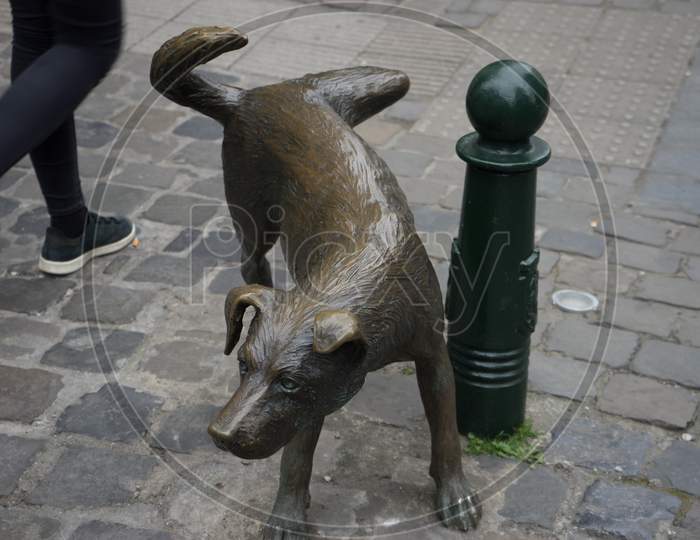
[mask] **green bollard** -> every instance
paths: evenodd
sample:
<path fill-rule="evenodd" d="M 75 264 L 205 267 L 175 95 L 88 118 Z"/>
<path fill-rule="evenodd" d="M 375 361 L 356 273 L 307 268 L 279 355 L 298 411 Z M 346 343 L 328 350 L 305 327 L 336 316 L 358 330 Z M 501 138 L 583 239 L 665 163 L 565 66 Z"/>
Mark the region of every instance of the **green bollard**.
<path fill-rule="evenodd" d="M 486 437 L 511 433 L 524 422 L 530 337 L 535 327 L 537 314 L 538 252 L 534 247 L 536 169 L 551 157 L 548 143 L 533 135 L 546 120 L 549 104 L 549 91 L 541 74 L 530 65 L 512 60 L 504 60 L 487 65 L 471 80 L 466 99 L 467 114 L 476 132 L 463 136 L 456 145 L 457 155 L 467 163 L 465 186 L 458 238 L 453 241 L 446 307 L 449 333 L 448 348 L 455 375 L 458 427 L 462 434 L 472 433 Z"/>

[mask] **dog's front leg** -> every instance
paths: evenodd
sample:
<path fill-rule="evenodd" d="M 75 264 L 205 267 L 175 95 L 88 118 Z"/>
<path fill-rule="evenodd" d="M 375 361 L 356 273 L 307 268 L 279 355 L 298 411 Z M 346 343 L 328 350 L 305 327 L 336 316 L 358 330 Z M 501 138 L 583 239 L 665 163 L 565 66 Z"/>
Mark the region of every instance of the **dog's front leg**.
<path fill-rule="evenodd" d="M 431 352 L 416 359 L 416 371 L 420 391 L 431 433 L 431 457 L 430 474 L 436 483 L 437 491 L 437 508 L 440 519 L 447 527 L 467 530 L 476 527 L 481 517 L 481 508 L 478 498 L 471 491 L 462 470 L 461 455 L 462 455 L 456 421 L 455 392 L 453 374 L 444 340 L 439 335 Z"/>
<path fill-rule="evenodd" d="M 294 540 L 307 538 L 306 509 L 310 503 L 309 484 L 312 471 L 314 451 L 323 425 L 323 419 L 319 419 L 305 430 L 299 432 L 284 448 L 280 470 L 280 481 L 277 495 L 272 513 L 263 532 L 263 539 L 268 540 Z"/>

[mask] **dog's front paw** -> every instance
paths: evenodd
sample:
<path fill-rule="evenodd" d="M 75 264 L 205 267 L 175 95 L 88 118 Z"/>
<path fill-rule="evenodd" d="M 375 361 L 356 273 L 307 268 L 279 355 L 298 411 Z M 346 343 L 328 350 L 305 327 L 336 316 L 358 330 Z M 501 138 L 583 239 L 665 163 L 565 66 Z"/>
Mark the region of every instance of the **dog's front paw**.
<path fill-rule="evenodd" d="M 465 479 L 455 481 L 449 482 L 444 484 L 438 488 L 437 499 L 437 504 L 438 514 L 442 522 L 446 527 L 465 531 L 476 528 L 481 518 L 481 504 L 477 495 L 471 492 Z"/>
<path fill-rule="evenodd" d="M 263 540 L 307 540 L 310 538 L 308 529 L 305 524 L 287 522 L 283 519 L 271 518 L 264 527 L 262 536 Z"/>

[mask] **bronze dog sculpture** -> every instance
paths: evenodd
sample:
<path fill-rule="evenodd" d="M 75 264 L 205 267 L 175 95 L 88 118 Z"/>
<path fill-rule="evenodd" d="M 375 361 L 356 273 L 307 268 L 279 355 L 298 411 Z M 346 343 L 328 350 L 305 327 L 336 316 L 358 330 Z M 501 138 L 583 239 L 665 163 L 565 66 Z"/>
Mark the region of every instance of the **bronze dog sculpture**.
<path fill-rule="evenodd" d="M 266 458 L 283 447 L 279 490 L 264 538 L 298 538 L 304 536 L 313 455 L 325 416 L 339 409 L 359 391 L 367 373 L 399 360 L 413 359 L 431 434 L 431 475 L 436 482 L 438 515 L 445 525 L 464 530 L 475 527 L 480 519 L 480 504 L 470 490 L 462 470 L 461 449 L 456 425 L 453 375 L 443 335 L 443 309 L 439 283 L 417 232 L 405 196 L 387 165 L 351 128 L 404 96 L 410 83 L 404 73 L 373 67 L 359 67 L 326 72 L 247 90 L 207 80 L 191 70 L 222 53 L 243 47 L 248 39 L 233 28 L 193 28 L 164 43 L 154 55 L 151 68 L 151 84 L 169 99 L 216 119 L 225 127 L 222 153 L 226 197 L 243 251 L 242 275 L 248 285 L 230 290 L 226 300 L 227 339 L 224 352 L 230 355 L 240 337 L 245 309 L 253 306 L 255 313 L 246 340 L 239 349 L 240 386 L 208 428 L 217 446 L 245 459 Z M 273 289 L 270 268 L 265 255 L 279 237 L 295 288 L 288 291 Z"/>

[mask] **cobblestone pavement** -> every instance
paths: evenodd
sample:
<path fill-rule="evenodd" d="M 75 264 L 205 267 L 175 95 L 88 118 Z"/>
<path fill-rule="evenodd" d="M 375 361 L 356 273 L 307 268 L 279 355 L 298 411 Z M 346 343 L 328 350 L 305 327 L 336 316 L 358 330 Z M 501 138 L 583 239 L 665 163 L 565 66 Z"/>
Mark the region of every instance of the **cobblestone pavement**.
<path fill-rule="evenodd" d="M 232 359 L 223 356 L 223 293 L 240 282 L 236 241 L 227 226 L 220 169 L 220 127 L 161 98 L 142 116 L 131 116 L 148 90 L 149 56 L 163 40 L 194 24 L 237 24 L 263 14 L 306 3 L 278 0 L 128 0 L 127 48 L 115 69 L 78 110 L 77 126 L 85 190 L 95 208 L 128 214 L 138 222 L 140 246 L 97 261 L 85 275 L 54 279 L 40 276 L 35 265 L 47 220 L 33 173 L 26 158 L 0 180 L 0 537 L 4 539 L 256 539 L 260 525 L 214 502 L 219 492 L 266 512 L 272 505 L 279 456 L 260 462 L 243 461 L 215 450 L 204 431 L 208 419 L 238 384 Z M 473 30 L 514 57 L 533 63 L 545 74 L 555 98 L 573 117 L 601 167 L 616 224 L 618 285 L 616 311 L 608 349 L 588 395 L 577 393 L 599 330 L 598 315 L 563 314 L 551 306 L 551 291 L 570 286 L 605 296 L 606 257 L 596 196 L 570 138 L 553 113 L 540 133 L 553 147 L 554 157 L 541 171 L 538 184 L 537 239 L 542 250 L 539 324 L 533 338 L 528 413 L 539 430 L 558 438 L 541 463 L 485 502 L 483 526 L 472 538 L 695 538 L 700 537 L 700 424 L 697 419 L 700 390 L 700 96 L 700 3 L 690 0 L 575 0 L 556 2 L 408 0 L 404 6 L 428 9 Z M 339 10 L 251 31 L 248 47 L 215 60 L 208 69 L 245 88 L 316 70 L 366 63 L 405 69 L 414 83 L 406 99 L 357 128 L 399 175 L 444 287 L 447 273 L 444 233 L 456 231 L 465 165 L 453 153 L 455 139 L 470 130 L 462 101 L 470 78 L 493 57 L 449 34 L 408 20 Z M 428 477 L 429 442 L 414 377 L 399 364 L 369 376 L 364 390 L 347 406 L 327 420 L 316 457 L 310 512 L 312 521 L 335 525 L 337 534 L 371 534 L 375 525 L 431 511 L 432 486 Z M 464 455 L 464 464 L 475 485 L 485 486 L 514 467 L 513 461 Z M 0 4 L 1 84 L 8 84 L 10 31 L 8 5 Z M 136 432 L 114 404 L 118 381 L 135 411 Z M 581 405 L 572 424 L 561 434 L 551 430 L 572 399 Z M 401 538 L 462 538 L 436 525 Z M 116 140 L 125 146 L 102 177 L 97 179 L 105 155 Z M 284 286 L 285 270 L 279 254 L 274 256 L 277 283 Z M 211 499 L 190 486 L 186 478 L 199 478 Z"/>

